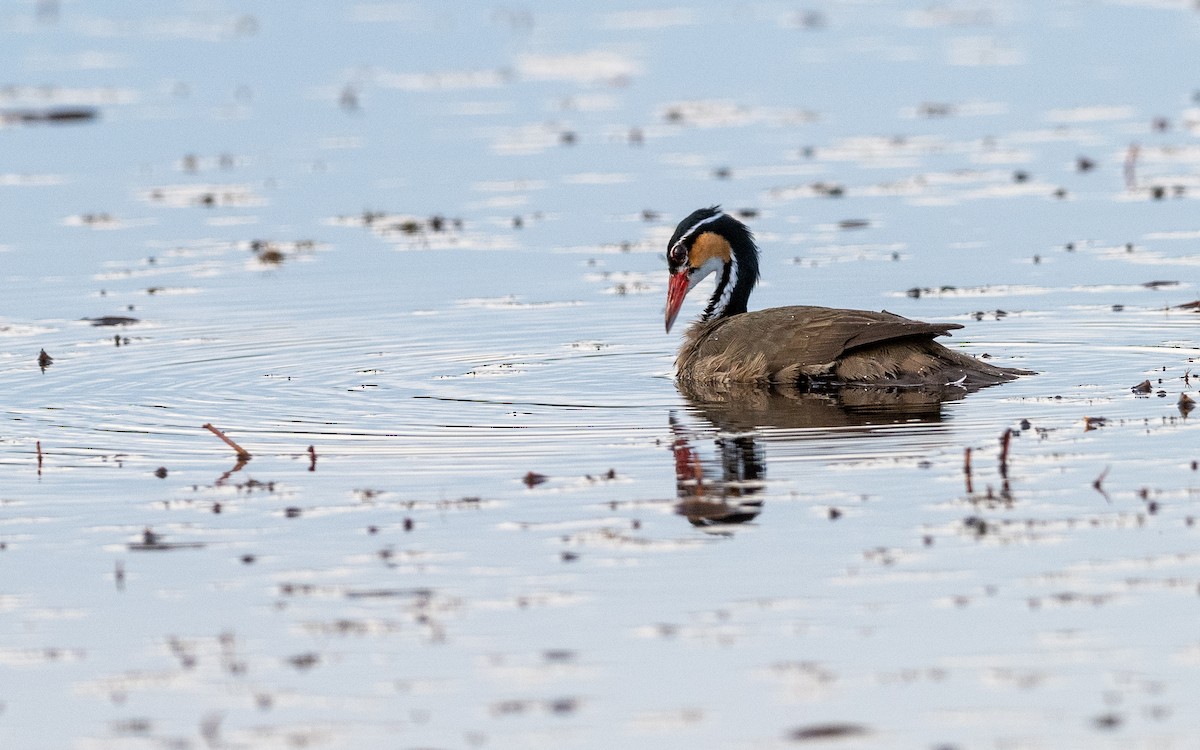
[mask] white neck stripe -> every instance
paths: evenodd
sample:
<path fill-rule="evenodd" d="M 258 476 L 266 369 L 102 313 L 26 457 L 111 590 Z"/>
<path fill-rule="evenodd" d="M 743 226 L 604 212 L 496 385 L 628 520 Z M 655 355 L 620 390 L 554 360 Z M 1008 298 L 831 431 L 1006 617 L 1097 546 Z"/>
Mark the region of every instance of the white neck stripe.
<path fill-rule="evenodd" d="M 714 309 L 714 317 L 719 316 L 724 313 L 730 301 L 733 290 L 737 283 L 738 271 L 738 265 L 735 257 L 731 255 L 729 265 L 729 269 L 727 282 L 721 296 Z"/>

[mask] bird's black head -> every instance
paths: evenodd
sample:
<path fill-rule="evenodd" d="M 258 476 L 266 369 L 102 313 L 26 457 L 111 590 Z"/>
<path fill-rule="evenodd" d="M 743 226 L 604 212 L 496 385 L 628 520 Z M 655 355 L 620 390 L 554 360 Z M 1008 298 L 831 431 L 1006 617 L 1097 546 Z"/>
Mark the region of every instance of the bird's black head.
<path fill-rule="evenodd" d="M 745 312 L 749 295 L 758 278 L 758 255 L 751 231 L 740 221 L 721 210 L 718 205 L 694 211 L 678 225 L 668 245 L 667 258 L 671 275 L 666 314 L 666 326 L 669 331 L 687 293 L 712 272 L 719 273 L 717 286 L 701 320 L 707 320 Z"/>

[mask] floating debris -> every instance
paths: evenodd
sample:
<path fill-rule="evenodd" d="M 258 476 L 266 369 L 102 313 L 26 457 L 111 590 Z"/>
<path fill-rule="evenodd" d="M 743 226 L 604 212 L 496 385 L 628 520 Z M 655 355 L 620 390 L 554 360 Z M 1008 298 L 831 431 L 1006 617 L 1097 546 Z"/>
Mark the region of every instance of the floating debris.
<path fill-rule="evenodd" d="M 1120 715 L 1115 713 L 1106 713 L 1093 718 L 1092 724 L 1097 730 L 1110 731 L 1120 728 L 1124 721 Z"/>
<path fill-rule="evenodd" d="M 1107 500 L 1108 496 L 1103 487 L 1103 482 L 1107 476 L 1110 470 L 1111 466 L 1106 466 L 1093 482 L 1092 485 L 1093 489 L 1102 494 Z"/>
<path fill-rule="evenodd" d="M 225 435 L 222 431 L 215 427 L 210 423 L 205 423 L 202 428 L 207 429 L 235 450 L 240 462 L 244 463 L 252 458 L 251 454 L 239 445 Z"/>
<path fill-rule="evenodd" d="M 185 549 L 200 549 L 206 546 L 204 542 L 165 542 L 160 534 L 153 531 L 150 527 L 146 527 L 142 534 L 141 542 L 131 542 L 127 546 L 130 551 L 169 551 Z"/>
<path fill-rule="evenodd" d="M 201 185 L 187 184 L 185 185 L 165 185 L 154 187 L 139 193 L 139 198 L 147 202 L 178 208 L 200 207 L 207 208 L 227 207 L 242 208 L 266 206 L 267 201 L 249 184 L 217 184 Z"/>
<path fill-rule="evenodd" d="M 271 248 L 257 254 L 257 257 L 260 262 L 267 265 L 277 265 L 282 264 L 286 256 L 278 250 Z"/>
<path fill-rule="evenodd" d="M 924 102 L 918 106 L 916 114 L 920 117 L 925 118 L 942 118 L 952 116 L 955 112 L 955 108 L 953 104 L 945 103 Z"/>
<path fill-rule="evenodd" d="M 84 320 L 91 322 L 92 326 L 99 327 L 125 326 L 135 324 L 141 321 L 136 318 L 124 316 L 103 316 L 96 318 L 84 318 Z"/>
<path fill-rule="evenodd" d="M 964 457 L 963 470 L 965 478 L 966 491 L 967 495 L 972 495 L 974 491 L 973 488 L 971 456 L 972 458 L 972 448 L 968 446 L 964 451 Z"/>
<path fill-rule="evenodd" d="M 44 373 L 48 367 L 52 365 L 54 360 L 44 349 L 41 349 L 37 358 L 38 365 L 42 373 Z"/>
<path fill-rule="evenodd" d="M 1177 408 L 1182 415 L 1186 416 L 1196 408 L 1196 401 L 1186 393 L 1181 393 L 1177 402 Z"/>
<path fill-rule="evenodd" d="M 88 123 L 99 118 L 99 110 L 92 107 L 58 107 L 41 110 L 16 110 L 0 111 L 0 125 L 15 124 L 77 124 Z"/>
<path fill-rule="evenodd" d="M 1010 444 L 1013 433 L 1013 429 L 1009 428 L 1005 430 L 1000 439 L 999 470 L 1000 476 L 1006 478 L 1008 473 L 1008 460 Z"/>
<path fill-rule="evenodd" d="M 844 197 L 845 189 L 843 185 L 821 182 L 817 182 L 809 186 L 813 194 L 823 197 L 836 198 Z"/>
<path fill-rule="evenodd" d="M 287 663 L 298 670 L 303 671 L 310 669 L 320 663 L 320 656 L 314 652 L 309 652 L 289 657 L 286 660 Z"/>
<path fill-rule="evenodd" d="M 548 481 L 549 477 L 539 473 L 530 471 L 523 477 L 522 481 L 527 487 L 532 488 Z"/>
<path fill-rule="evenodd" d="M 817 741 L 855 737 L 861 737 L 870 733 L 869 729 L 863 725 L 850 723 L 828 723 L 803 726 L 791 731 L 788 736 L 790 740 L 798 742 Z"/>
<path fill-rule="evenodd" d="M 985 520 L 977 516 L 970 516 L 963 519 L 963 526 L 972 532 L 978 537 L 985 536 L 989 530 L 989 526 Z"/>

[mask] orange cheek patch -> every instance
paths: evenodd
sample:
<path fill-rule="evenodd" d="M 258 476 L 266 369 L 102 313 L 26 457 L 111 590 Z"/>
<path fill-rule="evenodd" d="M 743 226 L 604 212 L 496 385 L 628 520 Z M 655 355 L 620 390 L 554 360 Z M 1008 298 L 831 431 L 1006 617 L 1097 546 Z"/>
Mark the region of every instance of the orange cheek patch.
<path fill-rule="evenodd" d="M 724 263 L 729 263 L 731 256 L 731 248 L 728 242 L 721 236 L 713 232 L 704 232 L 697 237 L 692 246 L 690 254 L 690 265 L 697 268 L 703 266 L 705 262 L 714 257 L 719 259 Z"/>

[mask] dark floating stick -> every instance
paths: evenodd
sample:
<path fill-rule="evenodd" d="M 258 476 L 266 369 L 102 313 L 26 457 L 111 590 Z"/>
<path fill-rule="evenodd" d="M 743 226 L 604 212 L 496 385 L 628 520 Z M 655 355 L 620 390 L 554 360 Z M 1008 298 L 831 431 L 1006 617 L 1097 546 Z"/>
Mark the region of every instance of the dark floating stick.
<path fill-rule="evenodd" d="M 84 123 L 96 120 L 99 116 L 99 110 L 91 107 L 58 107 L 41 110 L 10 110 L 0 111 L 0 123 L 6 124 L 10 123 L 37 124 L 45 123 L 54 124 L 67 124 Z"/>
<path fill-rule="evenodd" d="M 310 465 L 307 471 L 314 472 L 316 468 L 317 456 L 314 446 L 310 445 L 307 450 L 309 454 L 310 458 Z"/>
<path fill-rule="evenodd" d="M 1102 484 L 1108 473 L 1111 467 L 1107 465 L 1104 469 L 1092 484 L 1093 489 L 1103 495 L 1107 502 L 1111 503 L 1111 499 L 1108 494 L 1103 488 Z"/>
<path fill-rule="evenodd" d="M 964 454 L 964 470 L 966 486 L 966 491 L 968 495 L 973 494 L 972 469 L 971 464 L 972 448 L 966 446 Z"/>
<path fill-rule="evenodd" d="M 40 440 L 36 441 L 37 459 L 37 472 L 40 477 L 42 473 L 43 461 L 43 455 L 40 443 Z"/>
<path fill-rule="evenodd" d="M 251 454 L 239 445 L 225 435 L 222 431 L 215 427 L 210 423 L 205 423 L 202 427 L 210 431 L 228 445 L 235 450 L 240 463 L 244 463 L 252 458 Z"/>
<path fill-rule="evenodd" d="M 999 459 L 1000 469 L 1000 473 L 1002 477 L 1007 478 L 1008 470 L 1008 461 L 1009 447 L 1012 435 L 1012 428 L 1007 428 L 999 440 L 1001 446 Z"/>

